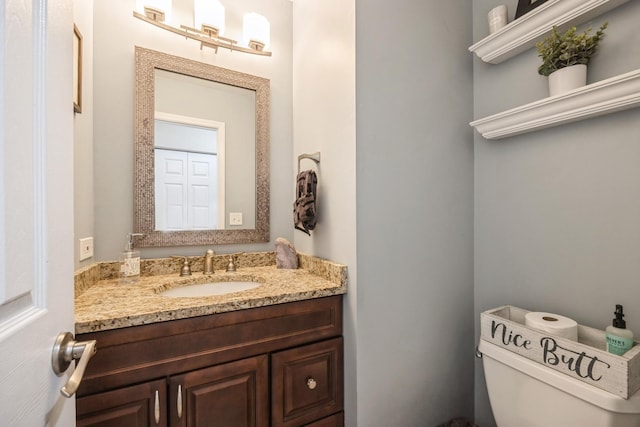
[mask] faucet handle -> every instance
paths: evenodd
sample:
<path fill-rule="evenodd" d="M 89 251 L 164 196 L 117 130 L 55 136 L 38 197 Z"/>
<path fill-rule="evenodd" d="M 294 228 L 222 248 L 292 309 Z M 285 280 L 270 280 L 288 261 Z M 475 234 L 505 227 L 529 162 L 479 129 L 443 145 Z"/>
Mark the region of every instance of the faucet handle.
<path fill-rule="evenodd" d="M 171 258 L 174 258 L 183 259 L 183 262 L 182 267 L 180 272 L 180 276 L 190 276 L 191 274 L 191 270 L 189 261 L 187 257 L 185 256 L 171 256 Z"/>
<path fill-rule="evenodd" d="M 243 252 L 238 252 L 240 253 L 230 254 L 229 257 L 229 262 L 226 271 L 229 272 L 235 272 L 236 270 L 235 262 L 237 258 L 237 256 L 243 254 Z"/>
<path fill-rule="evenodd" d="M 226 272 L 235 272 L 236 270 L 234 262 L 234 255 L 232 254 L 230 255 L 229 256 L 229 261 L 226 270 Z"/>

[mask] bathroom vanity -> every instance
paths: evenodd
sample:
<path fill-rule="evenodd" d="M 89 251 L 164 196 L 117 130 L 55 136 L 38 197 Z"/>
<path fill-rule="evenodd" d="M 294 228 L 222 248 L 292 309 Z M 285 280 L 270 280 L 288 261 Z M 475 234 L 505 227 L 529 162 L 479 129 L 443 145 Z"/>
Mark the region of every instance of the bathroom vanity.
<path fill-rule="evenodd" d="M 262 283 L 257 289 L 219 296 L 191 298 L 171 298 L 160 295 L 164 288 L 205 280 L 195 271 L 192 278 L 179 279 L 174 275 L 143 276 L 137 284 L 120 284 L 117 279 L 99 281 L 76 297 L 76 340 L 97 340 L 97 353 L 90 361 L 77 394 L 77 426 L 84 426 L 305 426 L 326 427 L 343 425 L 343 371 L 342 294 L 346 292 L 346 267 L 309 257 L 310 262 L 297 270 L 279 270 L 272 266 L 245 268 L 234 274 L 216 272 L 215 280 L 221 281 L 251 278 Z"/>

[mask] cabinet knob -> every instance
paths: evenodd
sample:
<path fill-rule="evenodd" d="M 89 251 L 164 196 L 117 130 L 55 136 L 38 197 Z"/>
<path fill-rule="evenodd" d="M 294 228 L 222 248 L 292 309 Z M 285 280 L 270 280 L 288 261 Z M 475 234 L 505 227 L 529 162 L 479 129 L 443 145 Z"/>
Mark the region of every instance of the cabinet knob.
<path fill-rule="evenodd" d="M 317 383 L 315 379 L 311 377 L 308 377 L 306 380 L 306 384 L 308 388 L 308 389 L 313 390 L 317 387 Z"/>

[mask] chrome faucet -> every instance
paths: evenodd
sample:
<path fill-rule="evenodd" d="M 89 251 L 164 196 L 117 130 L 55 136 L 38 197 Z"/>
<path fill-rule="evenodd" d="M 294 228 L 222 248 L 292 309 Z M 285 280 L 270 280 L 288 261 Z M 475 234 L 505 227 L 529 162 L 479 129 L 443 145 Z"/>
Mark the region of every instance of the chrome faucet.
<path fill-rule="evenodd" d="M 210 249 L 206 251 L 206 252 L 204 260 L 204 265 L 203 274 L 206 275 L 210 275 L 214 274 L 213 260 L 214 256 L 214 251 Z"/>

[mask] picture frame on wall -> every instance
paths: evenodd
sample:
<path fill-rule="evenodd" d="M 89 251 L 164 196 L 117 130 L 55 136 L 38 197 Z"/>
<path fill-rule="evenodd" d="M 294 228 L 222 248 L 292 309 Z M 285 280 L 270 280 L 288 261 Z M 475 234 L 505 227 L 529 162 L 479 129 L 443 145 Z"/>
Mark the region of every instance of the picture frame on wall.
<path fill-rule="evenodd" d="M 515 16 L 515 20 L 541 5 L 545 3 L 548 0 L 519 0 L 517 6 Z"/>
<path fill-rule="evenodd" d="M 74 23 L 73 53 L 73 108 L 75 113 L 82 113 L 82 35 L 77 27 Z"/>

